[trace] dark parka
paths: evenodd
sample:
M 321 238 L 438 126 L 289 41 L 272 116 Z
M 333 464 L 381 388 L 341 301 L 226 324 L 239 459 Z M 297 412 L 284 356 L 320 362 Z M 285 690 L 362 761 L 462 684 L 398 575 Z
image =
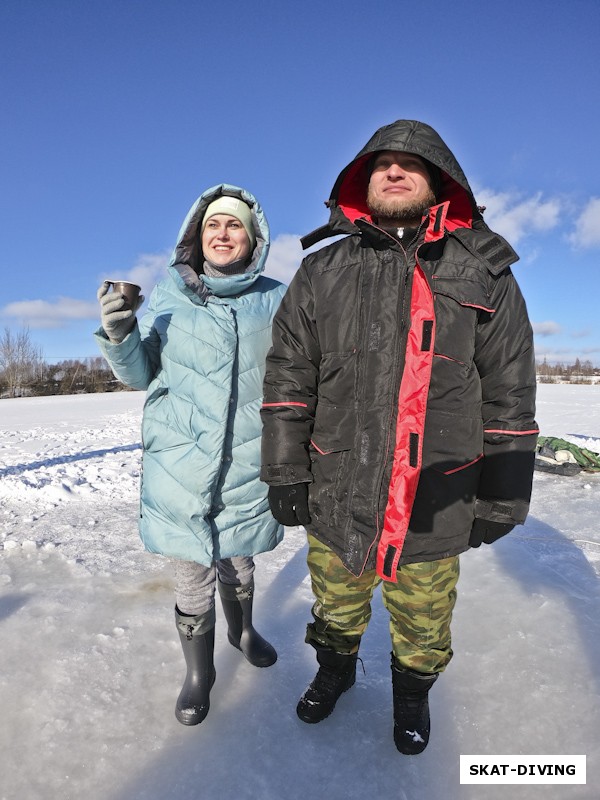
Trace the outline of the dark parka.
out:
M 395 580 L 398 564 L 440 559 L 466 551 L 474 517 L 513 524 L 525 521 L 530 497 L 537 429 L 534 419 L 535 377 L 532 333 L 524 301 L 509 266 L 519 258 L 505 240 L 485 225 L 463 171 L 435 130 L 419 122 L 402 120 L 380 129 L 336 181 L 329 201 L 330 223 L 302 240 L 305 246 L 335 233 L 350 235 L 306 257 L 290 285 L 273 323 L 273 346 L 267 359 L 263 409 L 262 479 L 271 485 L 310 482 L 311 533 L 336 552 L 353 575 L 374 567 L 385 580 Z M 436 205 L 429 210 L 412 242 L 400 241 L 373 224 L 365 201 L 372 153 L 383 150 L 404 151 L 425 159 L 442 170 Z

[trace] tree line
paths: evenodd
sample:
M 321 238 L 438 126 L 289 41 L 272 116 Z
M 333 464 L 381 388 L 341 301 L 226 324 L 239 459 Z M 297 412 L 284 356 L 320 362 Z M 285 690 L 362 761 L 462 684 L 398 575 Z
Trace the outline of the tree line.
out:
M 0 398 L 64 394 L 121 391 L 128 389 L 113 374 L 105 359 L 100 356 L 77 359 L 68 359 L 48 364 L 40 347 L 34 345 L 27 329 L 14 333 L 6 328 L 0 338 Z M 545 358 L 536 364 L 536 370 L 540 382 L 554 382 L 558 377 L 573 382 L 591 382 L 592 378 L 600 376 L 600 368 L 594 367 L 591 361 L 577 358 L 573 364 L 556 363 L 550 365 Z
M 103 392 L 127 390 L 125 386 L 115 378 L 105 359 L 100 356 L 78 359 L 68 359 L 53 363 L 47 363 L 40 347 L 33 344 L 27 329 L 14 333 L 6 328 L 0 336 L 0 398 L 65 394 Z
M 573 364 L 567 364 L 559 362 L 550 365 L 544 357 L 544 361 L 536 363 L 536 372 L 541 381 L 545 378 L 551 380 L 555 378 L 563 378 L 570 381 L 590 379 L 594 377 L 600 376 L 600 368 L 595 367 L 590 360 L 581 361 L 578 357 Z

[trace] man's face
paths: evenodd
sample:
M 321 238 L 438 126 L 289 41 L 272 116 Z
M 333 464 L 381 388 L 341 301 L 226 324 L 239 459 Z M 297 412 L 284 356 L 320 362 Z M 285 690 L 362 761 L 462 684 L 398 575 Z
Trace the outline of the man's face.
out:
M 431 189 L 429 174 L 422 159 L 412 154 L 396 151 L 382 151 L 376 156 L 368 187 L 367 204 L 372 214 L 379 219 L 387 219 L 404 222 L 420 221 L 422 214 L 437 201 Z

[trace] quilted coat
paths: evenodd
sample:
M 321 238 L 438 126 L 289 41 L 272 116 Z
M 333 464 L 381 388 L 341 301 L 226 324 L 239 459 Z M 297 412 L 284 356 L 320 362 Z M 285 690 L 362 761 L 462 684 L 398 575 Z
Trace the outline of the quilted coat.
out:
M 269 248 L 268 222 L 255 198 L 243 189 L 223 183 L 204 192 L 191 208 L 183 224 L 165 278 L 152 291 L 147 312 L 121 344 L 111 344 L 102 328 L 95 334 L 100 347 L 116 376 L 130 387 L 147 390 L 142 423 L 142 461 L 140 535 L 148 551 L 209 565 L 215 560 L 235 556 L 250 556 L 276 547 L 284 530 L 272 517 L 267 500 L 267 487 L 259 481 L 261 424 L 260 413 L 265 357 L 271 342 L 271 322 L 286 288 L 280 283 L 262 275 Z M 257 242 L 250 270 L 243 274 L 217 278 L 204 275 L 199 228 L 207 205 L 222 194 L 241 197 L 252 207 Z
M 356 575 L 374 567 L 383 579 L 394 581 L 398 564 L 441 559 L 467 550 L 474 517 L 511 524 L 524 522 L 530 498 L 537 427 L 534 420 L 535 374 L 532 334 L 525 303 L 509 266 L 518 258 L 508 243 L 485 224 L 467 181 L 452 153 L 434 130 L 420 122 L 402 120 L 380 129 L 337 179 L 329 199 L 330 223 L 304 239 L 305 246 L 333 233 L 349 235 L 306 257 L 293 279 L 275 319 L 265 381 L 262 479 L 271 485 L 309 482 L 310 532 L 338 554 L 349 571 Z M 413 153 L 437 166 L 442 174 L 436 202 L 406 241 L 374 225 L 365 200 L 372 154 L 383 149 Z

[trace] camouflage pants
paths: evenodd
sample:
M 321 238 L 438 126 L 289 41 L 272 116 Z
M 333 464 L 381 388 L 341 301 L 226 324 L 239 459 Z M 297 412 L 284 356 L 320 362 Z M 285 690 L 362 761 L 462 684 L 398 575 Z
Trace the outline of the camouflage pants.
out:
M 350 654 L 358 651 L 361 639 L 371 617 L 371 600 L 377 584 L 382 583 L 382 596 L 384 604 L 390 614 L 390 630 L 393 654 L 402 666 L 424 673 L 436 673 L 444 670 L 452 657 L 450 623 L 456 599 L 456 585 L 459 575 L 459 557 L 455 556 L 435 561 L 403 565 L 397 571 L 397 583 L 382 581 L 374 570 L 364 572 L 359 578 L 348 572 L 336 554 L 309 534 L 308 538 L 309 550 L 307 558 L 315 601 L 312 610 L 314 621 L 307 626 L 306 643 L 331 648 L 340 653 Z

